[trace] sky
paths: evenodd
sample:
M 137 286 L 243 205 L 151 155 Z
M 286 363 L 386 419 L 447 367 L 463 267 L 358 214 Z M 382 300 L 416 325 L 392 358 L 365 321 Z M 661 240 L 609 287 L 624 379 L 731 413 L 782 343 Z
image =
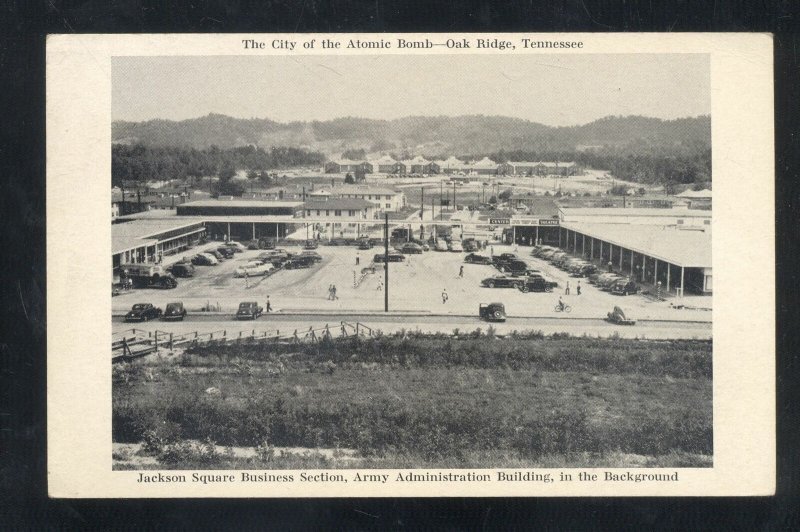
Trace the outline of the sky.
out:
M 381 119 L 426 115 L 504 115 L 555 126 L 581 125 L 609 115 L 638 115 L 666 119 L 696 116 L 711 113 L 709 56 L 705 54 L 523 55 L 475 55 L 267 56 L 165 57 L 114 57 L 112 63 L 112 120 L 138 121 L 153 119 L 181 120 L 217 113 L 239 118 L 268 118 L 279 122 L 325 120 L 348 116 Z

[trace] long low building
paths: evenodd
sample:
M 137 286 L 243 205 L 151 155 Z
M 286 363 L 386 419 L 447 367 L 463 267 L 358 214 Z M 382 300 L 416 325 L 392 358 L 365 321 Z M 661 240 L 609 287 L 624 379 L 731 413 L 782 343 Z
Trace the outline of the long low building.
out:
M 622 224 L 579 222 L 562 222 L 559 235 L 560 247 L 591 260 L 595 260 L 617 271 L 630 276 L 640 282 L 661 286 L 665 292 L 680 295 L 685 293 L 710 294 L 713 289 L 711 232 L 697 229 L 640 224 Z
M 144 219 L 112 224 L 112 262 L 115 272 L 121 264 L 151 262 L 156 262 L 164 255 L 176 253 L 196 244 L 207 231 L 203 221 L 174 218 L 172 219 Z

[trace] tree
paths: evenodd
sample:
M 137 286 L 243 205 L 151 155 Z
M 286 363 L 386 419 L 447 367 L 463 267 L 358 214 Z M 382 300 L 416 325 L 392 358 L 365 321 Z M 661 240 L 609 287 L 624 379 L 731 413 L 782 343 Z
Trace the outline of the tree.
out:
M 212 193 L 215 197 L 222 196 L 241 196 L 245 191 L 244 186 L 238 181 L 230 179 L 226 180 L 220 180 L 212 185 Z
M 508 201 L 512 198 L 513 192 L 511 188 L 509 188 L 504 190 L 499 194 L 499 198 L 504 201 Z
M 365 170 L 361 167 L 360 167 L 356 169 L 354 179 L 356 183 L 361 182 L 365 182 L 366 180 L 366 174 Z
M 366 153 L 364 149 L 353 149 L 347 150 L 342 153 L 342 158 L 347 159 L 359 161 L 365 159 Z
M 489 198 L 488 203 L 492 204 L 496 204 L 497 202 L 497 197 L 494 195 L 493 195 Z
M 236 175 L 236 171 L 232 164 L 228 163 L 224 163 L 221 167 L 218 174 L 220 181 L 228 181 L 232 179 Z
M 345 177 L 344 182 L 347 184 L 353 184 L 355 183 L 355 179 L 352 174 L 348 173 L 347 173 Z

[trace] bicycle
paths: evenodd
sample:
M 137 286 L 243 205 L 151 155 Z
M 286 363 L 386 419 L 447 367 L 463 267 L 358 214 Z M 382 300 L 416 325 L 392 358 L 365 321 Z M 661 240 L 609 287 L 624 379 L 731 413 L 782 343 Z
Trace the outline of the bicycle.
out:
M 561 305 L 556 304 L 554 308 L 554 312 L 561 312 L 570 313 L 572 309 L 571 306 L 565 304 L 562 309 Z

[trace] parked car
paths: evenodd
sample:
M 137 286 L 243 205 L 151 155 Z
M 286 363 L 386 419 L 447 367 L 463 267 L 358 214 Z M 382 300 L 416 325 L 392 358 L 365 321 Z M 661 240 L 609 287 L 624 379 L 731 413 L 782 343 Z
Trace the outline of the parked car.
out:
M 473 264 L 477 264 L 492 265 L 492 258 L 488 256 L 481 255 L 474 253 L 470 253 L 465 256 L 464 262 Z
M 200 253 L 191 258 L 191 262 L 193 265 L 210 266 L 218 264 L 217 260 L 214 256 L 203 253 Z
M 263 262 L 269 262 L 274 265 L 278 266 L 295 255 L 289 252 L 284 249 L 276 249 L 269 251 L 263 252 L 256 257 Z
M 217 259 L 218 262 L 222 262 L 227 257 L 220 252 L 216 250 L 209 250 L 205 252 L 205 253 L 210 255 Z
M 250 319 L 254 320 L 260 316 L 263 311 L 263 307 L 259 306 L 256 302 L 241 302 L 237 311 L 236 315 L 236 319 Z
M 295 269 L 308 268 L 312 266 L 315 262 L 314 257 L 308 256 L 299 255 L 291 258 L 286 261 L 283 265 L 285 269 Z
M 502 322 L 506 320 L 506 314 L 504 305 L 501 303 L 491 303 L 487 304 L 479 304 L 479 317 L 487 321 L 498 321 Z
M 465 252 L 474 252 L 479 250 L 479 244 L 474 238 L 469 238 L 462 241 L 463 248 Z
M 147 321 L 151 319 L 155 319 L 160 317 L 162 313 L 161 309 L 153 306 L 151 303 L 138 303 L 133 305 L 130 311 L 125 316 L 125 321 Z
M 224 246 L 219 246 L 216 250 L 215 256 L 221 255 L 225 259 L 229 259 L 234 256 L 235 252 L 233 248 Z
M 620 275 L 615 275 L 615 276 L 608 278 L 597 283 L 597 285 L 601 290 L 606 291 L 610 291 L 613 285 L 620 281 L 627 281 L 627 279 Z
M 275 240 L 270 238 L 261 238 L 258 242 L 259 249 L 271 250 L 275 249 L 276 245 Z
M 597 270 L 596 266 L 592 264 L 582 264 L 577 266 L 571 270 L 571 275 L 578 277 L 587 277 L 592 274 L 596 272 Z
M 539 257 L 541 256 L 546 252 L 556 252 L 556 248 L 549 246 L 544 245 L 546 246 L 541 246 L 533 247 L 535 248 L 531 251 L 531 255 L 535 257 Z
M 607 320 L 614 324 L 627 325 L 635 325 L 637 321 L 626 316 L 623 310 L 619 307 L 615 306 L 612 312 L 607 313 Z
M 498 267 L 502 272 L 511 274 L 515 276 L 520 275 L 527 275 L 528 271 L 533 271 L 528 263 L 522 260 L 512 260 L 500 264 Z
M 234 277 L 241 278 L 246 276 L 249 277 L 264 276 L 269 274 L 276 267 L 270 262 L 266 262 L 258 260 L 250 261 L 244 265 L 236 268 L 234 272 Z
M 401 262 L 405 260 L 405 256 L 397 252 L 390 252 L 388 255 L 388 262 Z M 386 258 L 384 254 L 375 254 L 373 260 L 376 263 L 381 263 L 385 262 L 385 258 Z
M 602 283 L 612 278 L 618 277 L 617 274 L 597 271 L 593 274 L 589 275 L 588 280 L 589 283 L 598 286 Z
M 315 262 L 321 262 L 322 260 L 322 256 L 318 253 L 314 251 L 310 250 L 306 250 L 301 252 L 300 257 L 309 257 Z
M 634 281 L 630 280 L 622 280 L 613 283 L 610 288 L 610 292 L 613 294 L 622 295 L 626 296 L 630 294 L 635 294 L 639 291 L 639 287 Z
M 444 239 L 440 238 L 435 242 L 433 250 L 437 251 L 448 251 L 448 247 L 447 243 Z
M 553 288 L 558 284 L 547 280 L 540 276 L 531 276 L 526 278 L 525 278 L 518 288 L 524 293 L 533 292 L 551 292 Z
M 238 242 L 234 241 L 228 241 L 227 243 L 223 244 L 223 246 L 228 247 L 234 250 L 235 253 L 239 253 L 244 251 L 248 248 L 245 246 Z
M 318 248 L 318 244 L 316 240 L 310 239 L 305 241 L 303 245 L 303 249 L 309 250 L 313 250 Z
M 162 316 L 162 320 L 176 320 L 183 321 L 186 315 L 186 311 L 184 306 L 182 302 L 174 302 L 172 303 L 168 303 L 166 307 Z
M 250 240 L 245 244 L 248 250 L 256 250 L 260 249 L 258 240 Z
M 449 245 L 450 251 L 455 252 L 463 252 L 464 250 L 461 241 L 457 240 L 452 240 Z
M 481 286 L 489 288 L 518 288 L 523 283 L 523 279 L 511 277 L 504 275 L 497 275 L 492 277 L 486 278 L 481 281 Z
M 510 253 L 501 253 L 503 254 L 493 256 L 492 259 L 494 266 L 502 271 L 502 267 L 509 262 L 515 260 L 519 260 L 519 258 L 516 254 Z
M 189 262 L 180 262 L 172 265 L 169 269 L 170 273 L 176 277 L 183 277 L 187 278 L 193 276 L 195 272 L 195 267 Z
M 373 246 L 372 242 L 368 239 L 360 239 L 357 245 L 358 249 L 363 250 L 367 250 L 372 248 Z
M 420 245 L 410 242 L 405 244 L 400 248 L 400 252 L 407 254 L 423 254 L 423 249 Z

